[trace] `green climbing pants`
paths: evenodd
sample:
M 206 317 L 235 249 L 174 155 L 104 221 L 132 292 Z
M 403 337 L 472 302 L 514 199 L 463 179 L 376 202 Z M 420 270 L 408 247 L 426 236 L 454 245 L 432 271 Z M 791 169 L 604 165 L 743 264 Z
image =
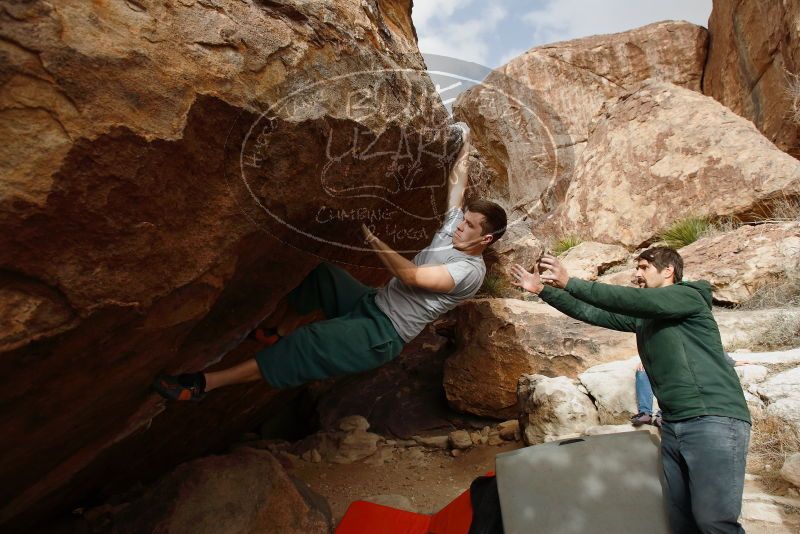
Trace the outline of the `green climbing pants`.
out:
M 363 285 L 342 269 L 327 263 L 321 263 L 288 296 L 289 306 L 302 316 L 320 308 L 327 319 L 300 327 L 274 344 L 259 351 L 255 358 L 264 379 L 274 388 L 289 388 L 315 380 L 374 369 L 393 359 L 401 352 L 404 344 L 390 320 L 377 306 L 374 299 L 377 289 Z

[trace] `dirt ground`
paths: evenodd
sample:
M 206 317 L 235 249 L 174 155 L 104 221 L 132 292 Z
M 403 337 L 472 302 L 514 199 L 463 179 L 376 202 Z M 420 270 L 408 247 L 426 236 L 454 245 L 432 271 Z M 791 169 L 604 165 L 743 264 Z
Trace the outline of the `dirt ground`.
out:
M 435 513 L 467 489 L 475 478 L 494 470 L 495 455 L 523 447 L 520 442 L 505 442 L 499 446 L 477 446 L 456 457 L 444 450 L 425 450 L 421 448 L 395 449 L 390 460 L 378 466 L 361 461 L 350 464 L 315 463 L 299 460 L 289 471 L 305 482 L 316 492 L 326 498 L 330 505 L 335 525 L 339 522 L 352 502 L 358 500 L 376 501 L 386 505 L 427 514 Z M 743 528 L 750 534 L 797 534 L 800 530 L 800 516 L 795 508 L 778 506 L 770 513 L 778 513 L 781 523 L 757 520 L 765 513 L 769 516 L 770 510 L 758 512 L 752 507 L 761 507 L 759 496 L 764 490 L 756 480 L 748 480 L 745 487 L 744 506 L 745 514 L 750 516 L 742 519 Z M 403 502 L 402 496 L 409 500 Z
M 397 449 L 391 460 L 381 465 L 372 465 L 362 462 L 347 464 L 296 462 L 291 472 L 328 500 L 336 524 L 341 519 L 351 502 L 361 499 L 370 500 L 376 496 L 399 495 L 410 500 L 414 511 L 422 513 L 435 513 L 468 488 L 475 478 L 494 470 L 494 459 L 497 454 L 517 449 L 523 446 L 518 442 L 506 442 L 497 446 L 483 446 L 475 447 L 454 458 L 446 450 L 425 451 L 419 448 Z

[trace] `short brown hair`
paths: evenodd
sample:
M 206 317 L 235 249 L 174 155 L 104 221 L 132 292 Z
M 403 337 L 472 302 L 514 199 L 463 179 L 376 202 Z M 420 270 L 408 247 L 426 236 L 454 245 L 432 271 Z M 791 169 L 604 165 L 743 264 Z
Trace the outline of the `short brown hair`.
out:
M 677 283 L 682 280 L 683 272 L 683 260 L 679 253 L 674 249 L 670 247 L 660 246 L 649 248 L 637 256 L 636 261 L 643 260 L 647 261 L 656 267 L 659 272 L 671 265 L 674 269 L 673 282 Z
M 500 239 L 504 235 L 507 225 L 507 216 L 505 211 L 501 206 L 494 202 L 486 200 L 478 199 L 470 202 L 465 207 L 466 211 L 483 214 L 485 219 L 481 223 L 481 229 L 484 235 L 490 233 L 493 237 L 493 243 Z

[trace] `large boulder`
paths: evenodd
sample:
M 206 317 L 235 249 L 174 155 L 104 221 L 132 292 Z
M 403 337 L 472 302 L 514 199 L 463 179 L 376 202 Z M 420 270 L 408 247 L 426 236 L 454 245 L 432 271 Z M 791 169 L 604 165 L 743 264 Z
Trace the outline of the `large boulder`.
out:
M 760 397 L 767 402 L 766 414 L 784 420 L 793 426 L 798 433 L 800 433 L 800 367 L 796 367 L 772 376 L 755 387 Z
M 560 260 L 571 276 L 587 280 L 595 280 L 609 269 L 624 264 L 631 256 L 625 247 L 593 242 L 582 242 L 558 256 Z
M 507 419 L 516 416 L 518 378 L 524 374 L 576 377 L 580 372 L 596 364 L 626 358 L 636 353 L 635 336 L 589 325 L 570 318 L 543 302 L 528 302 L 515 299 L 477 299 L 463 304 L 455 312 L 458 321 L 456 327 L 457 351 L 445 361 L 444 386 L 448 401 L 454 409 L 480 415 Z
M 708 26 L 711 37 L 703 83 L 703 93 L 711 96 L 738 114 L 752 121 L 761 132 L 781 149 L 796 157 L 800 156 L 800 124 L 798 120 L 800 57 L 800 0 L 756 2 L 744 0 L 714 0 Z
M 448 403 L 457 410 L 483 416 L 506 418 L 515 416 L 517 380 L 524 374 L 577 377 L 589 368 L 605 363 L 626 360 L 637 354 L 635 335 L 592 326 L 566 316 L 545 303 L 496 298 L 471 300 L 463 304 L 453 312 L 456 318 L 456 350 L 444 363 L 444 388 Z M 714 312 L 724 346 L 731 347 L 757 344 L 758 337 L 781 317 L 795 312 L 779 309 L 739 311 L 716 308 Z M 613 387 L 606 393 L 597 392 L 601 399 L 598 403 L 604 421 L 621 421 L 635 405 L 633 391 L 633 374 L 630 370 L 630 380 L 625 379 L 619 389 Z M 633 363 L 625 362 L 610 368 L 615 379 L 620 378 Z M 775 361 L 789 361 L 792 352 L 774 354 Z M 766 355 L 755 360 L 761 363 L 770 357 Z
M 0 460 L 0 530 L 10 521 L 42 520 L 48 511 L 70 509 L 102 484 L 124 486 L 215 448 L 256 423 L 273 392 L 259 384 L 209 396 L 200 410 L 169 409 L 147 389 L 157 372 L 205 368 L 224 359 L 225 366 L 253 356 L 254 345 L 230 352 L 322 258 L 379 265 L 358 236 L 363 221 L 394 247 L 410 252 L 426 245 L 444 207 L 447 168 L 456 144 L 446 139 L 447 115 L 418 54 L 408 0 L 309 2 L 137 2 L 5 2 L 0 13 L 0 109 L 0 176 L 0 386 L 5 414 L 0 425 L 5 452 Z M 386 271 L 371 269 L 361 272 L 364 282 L 385 281 Z
M 745 225 L 733 231 L 711 237 L 705 237 L 679 250 L 684 260 L 684 275 L 691 280 L 706 279 L 713 285 L 713 297 L 715 301 L 728 304 L 739 304 L 749 299 L 759 287 L 779 281 L 800 271 L 800 222 L 768 224 L 753 226 Z
M 207 457 L 183 464 L 157 482 L 141 497 L 111 516 L 106 528 L 118 534 L 136 534 L 144 532 L 168 532 L 172 534 L 214 534 L 222 532 L 233 534 L 247 534 L 255 532 L 266 534 L 327 534 L 332 528 L 330 511 L 325 502 L 320 508 L 319 499 L 303 483 L 290 477 L 275 458 L 267 451 L 240 447 L 236 452 L 227 455 Z
M 579 375 L 580 382 L 586 389 L 593 399 L 597 408 L 600 424 L 605 425 L 613 425 L 628 422 L 630 417 L 638 412 L 635 383 L 635 371 L 640 362 L 639 356 L 625 360 L 607 363 L 591 367 Z M 654 401 L 654 410 L 658 409 Z
M 649 81 L 614 100 L 607 102 L 592 124 L 587 145 L 579 160 L 558 219 L 563 233 L 580 235 L 586 239 L 632 247 L 639 247 L 651 242 L 673 222 L 684 217 L 736 217 L 745 221 L 769 215 L 774 207 L 786 199 L 800 195 L 800 162 L 780 151 L 748 121 L 738 116 L 714 100 L 690 90 L 660 81 Z
M 800 453 L 795 452 L 787 457 L 781 469 L 781 477 L 795 486 L 800 487 Z
M 530 214 L 537 215 L 554 208 L 563 195 L 572 175 L 575 161 L 586 143 L 589 124 L 605 100 L 622 94 L 647 78 L 656 77 L 699 92 L 705 60 L 708 33 L 704 28 L 686 22 L 666 21 L 617 34 L 593 36 L 534 48 L 498 68 L 481 83 L 460 95 L 454 106 L 454 114 L 460 120 L 466 120 L 473 129 L 473 142 L 497 177 L 487 188 L 489 196 L 513 210 L 512 221 L 520 221 Z
M 310 389 L 316 393 L 311 404 L 321 427 L 326 430 L 335 430 L 339 419 L 349 414 L 360 414 L 368 416 L 372 431 L 382 435 L 392 435 L 408 440 L 414 435 L 434 430 L 450 430 L 453 426 L 453 414 L 446 403 L 443 386 L 443 368 L 445 359 L 452 351 L 445 338 L 433 333 L 433 327 L 428 327 L 403 349 L 403 353 L 393 360 L 375 371 L 342 377 L 333 383 L 325 382 L 317 384 Z
M 527 445 L 533 445 L 558 438 L 558 437 L 582 433 L 589 428 L 600 424 L 596 408 L 586 393 L 580 390 L 576 382 L 564 376 L 551 378 L 540 375 L 525 375 L 520 377 L 518 386 L 520 427 L 524 441 Z
M 745 310 L 730 310 L 722 308 L 715 308 L 714 315 L 719 327 L 723 344 L 729 350 L 735 350 L 741 348 L 763 351 L 765 344 L 768 348 L 771 344 L 763 341 L 774 337 L 774 329 L 780 325 L 791 325 L 800 319 L 800 309 L 794 308 L 780 308 Z M 784 351 L 773 353 L 760 353 L 753 357 L 752 363 L 794 363 L 800 356 L 800 351 Z M 742 354 L 741 358 L 751 361 L 750 354 Z

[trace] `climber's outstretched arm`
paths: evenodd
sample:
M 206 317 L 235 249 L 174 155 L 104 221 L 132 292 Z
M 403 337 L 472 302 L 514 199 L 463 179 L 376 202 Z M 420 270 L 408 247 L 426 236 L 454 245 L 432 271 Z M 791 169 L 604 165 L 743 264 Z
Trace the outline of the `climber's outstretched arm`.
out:
M 449 175 L 448 184 L 448 211 L 455 208 L 463 208 L 464 197 L 468 182 L 467 166 L 469 153 L 471 148 L 470 141 L 470 132 L 468 127 L 463 123 L 459 123 L 455 126 L 462 130 L 462 146 Z

